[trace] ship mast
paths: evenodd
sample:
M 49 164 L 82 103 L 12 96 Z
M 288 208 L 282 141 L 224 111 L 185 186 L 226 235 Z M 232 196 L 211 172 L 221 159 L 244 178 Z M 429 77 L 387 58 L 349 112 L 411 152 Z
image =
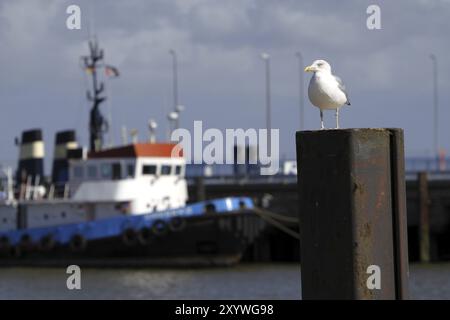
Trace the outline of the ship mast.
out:
M 82 56 L 85 70 L 89 71 L 92 77 L 92 91 L 87 91 L 87 99 L 92 102 L 92 107 L 90 113 L 89 125 L 90 139 L 90 151 L 98 151 L 102 149 L 103 143 L 103 135 L 108 131 L 108 124 L 106 120 L 102 115 L 99 107 L 102 102 L 106 100 L 106 96 L 102 95 L 104 88 L 104 83 L 97 79 L 97 69 L 99 68 L 99 64 L 104 58 L 103 49 L 99 49 L 97 41 L 95 39 L 89 41 L 90 56 Z

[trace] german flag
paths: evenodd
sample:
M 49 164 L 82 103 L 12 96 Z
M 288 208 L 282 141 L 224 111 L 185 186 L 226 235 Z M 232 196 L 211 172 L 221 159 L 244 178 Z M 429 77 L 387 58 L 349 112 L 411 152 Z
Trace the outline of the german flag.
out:
M 105 68 L 105 75 L 110 78 L 118 77 L 119 76 L 119 72 L 117 68 L 109 65 L 106 65 Z

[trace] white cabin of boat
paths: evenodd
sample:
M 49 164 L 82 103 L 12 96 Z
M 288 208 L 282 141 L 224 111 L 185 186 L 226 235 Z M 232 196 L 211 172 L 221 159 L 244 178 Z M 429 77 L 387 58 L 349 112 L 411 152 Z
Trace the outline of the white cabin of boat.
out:
M 24 228 L 49 226 L 67 223 L 74 223 L 112 217 L 122 215 L 132 215 L 145 214 L 170 209 L 184 207 L 187 200 L 187 184 L 185 178 L 185 160 L 177 145 L 169 143 L 137 143 L 128 145 L 88 153 L 87 157 L 79 159 L 70 159 L 69 164 L 68 180 L 63 198 L 54 198 L 52 190 L 46 190 L 44 197 L 36 196 L 31 196 L 24 198 L 3 200 L 0 205 L 0 231 L 5 231 Z

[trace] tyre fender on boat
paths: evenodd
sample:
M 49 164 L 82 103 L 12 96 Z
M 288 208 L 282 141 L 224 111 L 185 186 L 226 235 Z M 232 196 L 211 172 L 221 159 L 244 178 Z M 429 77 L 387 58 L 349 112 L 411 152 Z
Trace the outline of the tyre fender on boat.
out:
M 145 245 L 149 244 L 152 240 L 154 234 L 153 233 L 152 229 L 148 227 L 143 227 L 139 230 L 138 235 L 138 240 L 140 244 Z
M 31 251 L 33 248 L 33 242 L 31 236 L 28 234 L 23 234 L 20 239 L 19 245 L 22 252 L 24 252 Z
M 206 203 L 204 210 L 205 210 L 205 214 L 215 214 L 217 211 L 216 205 L 213 203 L 208 203 L 207 205 Z
M 47 252 L 53 250 L 56 244 L 56 242 L 53 235 L 49 234 L 44 236 L 40 239 L 39 245 L 39 249 L 44 252 Z
M 1 237 L 0 238 L 0 252 L 4 253 L 9 251 L 11 248 L 11 244 L 9 238 L 7 236 L 3 236 Z
M 130 246 L 137 244 L 138 236 L 136 230 L 130 227 L 127 228 L 126 227 L 122 233 L 122 241 L 125 245 Z
M 167 234 L 168 230 L 168 224 L 163 220 L 159 219 L 155 221 L 152 226 L 152 233 L 156 236 L 161 236 Z
M 83 235 L 79 234 L 74 234 L 76 235 L 73 235 L 69 243 L 69 247 L 72 252 L 81 252 L 85 250 L 87 246 L 88 241 L 87 240 Z
M 173 232 L 177 232 L 181 231 L 185 228 L 186 224 L 186 220 L 184 218 L 180 217 L 173 217 L 169 222 L 169 229 Z

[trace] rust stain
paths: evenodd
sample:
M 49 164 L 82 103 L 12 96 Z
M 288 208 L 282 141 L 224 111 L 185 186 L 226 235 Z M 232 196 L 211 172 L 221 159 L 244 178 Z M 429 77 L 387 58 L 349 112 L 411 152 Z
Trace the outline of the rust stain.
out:
M 364 194 L 364 185 L 360 182 L 355 179 L 353 175 L 352 177 L 353 185 L 353 192 L 354 194 L 359 193 L 360 195 Z
M 379 193 L 378 194 L 376 202 L 376 207 L 377 211 L 384 205 L 385 193 L 386 192 L 382 191 Z

